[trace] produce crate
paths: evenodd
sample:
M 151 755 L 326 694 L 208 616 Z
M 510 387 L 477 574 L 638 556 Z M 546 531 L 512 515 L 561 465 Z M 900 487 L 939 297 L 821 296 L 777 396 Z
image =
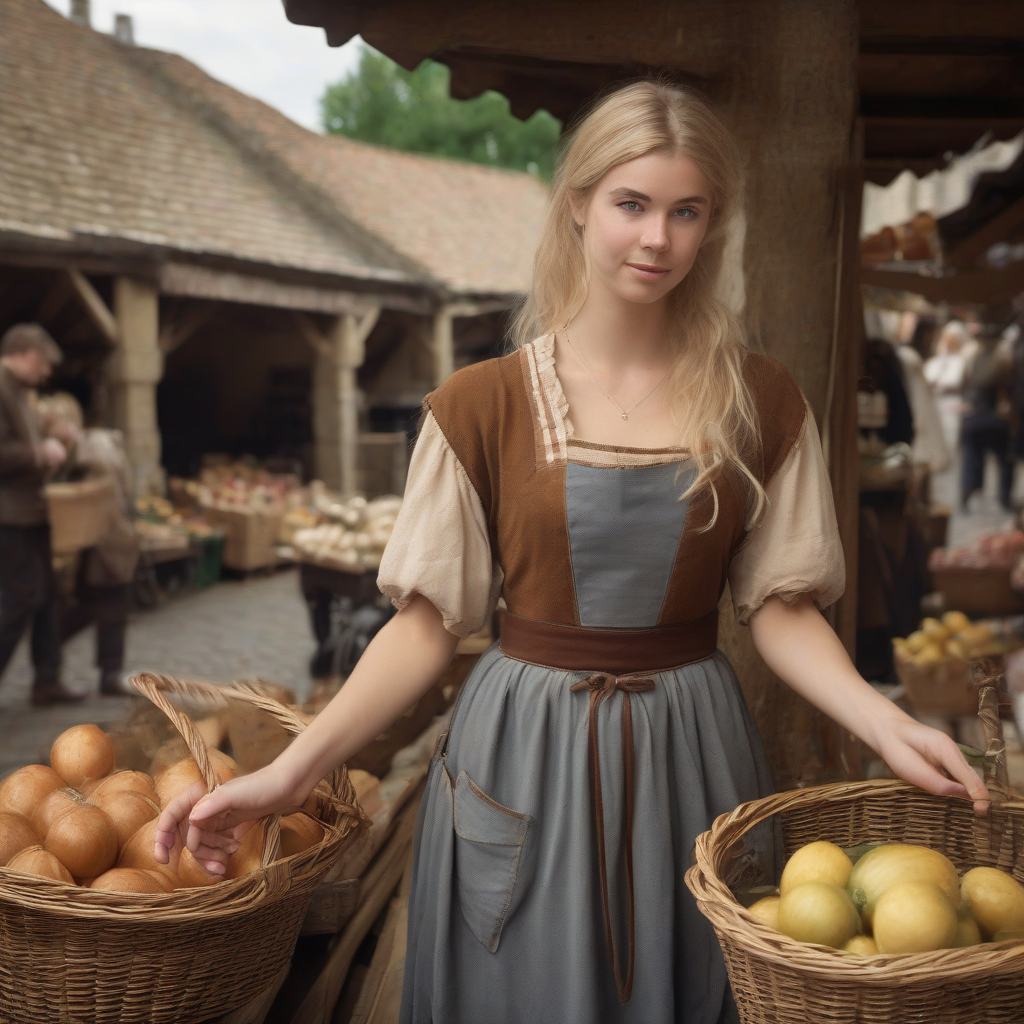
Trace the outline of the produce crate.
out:
M 225 537 L 222 560 L 224 567 L 238 571 L 249 571 L 274 566 L 278 560 L 274 549 L 284 512 L 239 508 L 211 507 L 204 509 L 205 516 L 210 524 L 223 530 Z
M 355 791 L 343 767 L 318 784 L 307 806 L 325 829 L 322 842 L 280 861 L 278 817 L 267 818 L 261 868 L 238 878 L 195 889 L 180 889 L 161 895 L 125 894 L 77 887 L 0 868 L 0 1019 L 5 1024 L 121 1024 L 132 1021 L 160 1024 L 205 1020 L 237 1010 L 280 984 L 282 971 L 287 968 L 312 892 L 366 823 L 355 802 Z M 131 683 L 172 721 L 212 789 L 217 783 L 205 741 L 187 716 L 170 703 L 169 696 L 215 707 L 236 701 L 262 708 L 294 734 L 305 727 L 298 715 L 251 686 L 216 687 L 141 673 Z
M 1010 568 L 989 568 L 952 566 L 931 571 L 933 587 L 944 595 L 946 608 L 957 609 L 969 615 L 978 616 L 1010 615 L 1024 613 L 1024 599 L 1010 587 Z
M 106 477 L 72 482 L 50 483 L 45 488 L 51 531 L 51 542 L 54 553 L 70 553 L 95 545 L 108 530 L 117 511 L 117 499 L 113 480 Z
M 934 665 L 919 665 L 898 650 L 893 655 L 897 674 L 907 693 L 908 698 L 914 710 L 920 713 L 952 717 L 975 714 L 978 704 L 978 690 L 973 678 L 970 662 L 948 657 Z
M 751 848 L 765 842 L 764 828 L 780 830 L 787 858 L 806 844 L 824 839 L 846 849 L 864 844 L 905 843 L 935 849 L 950 859 L 959 874 L 979 865 L 997 868 L 1024 882 L 1024 796 L 1008 788 L 996 679 L 989 679 L 980 687 L 977 709 L 985 741 L 985 778 L 994 801 L 987 816 L 976 817 L 971 801 L 933 795 L 901 780 L 836 784 L 785 792 L 744 804 L 716 819 L 711 829 L 698 837 L 686 883 L 719 937 L 742 1024 L 911 1024 L 1020 1024 L 1024 1002 L 1024 943 L 1013 940 L 924 953 L 854 956 L 825 946 L 798 942 L 763 923 L 739 903 L 731 887 L 748 890 L 761 883 L 778 883 L 782 865 L 777 863 L 775 878 L 752 878 Z

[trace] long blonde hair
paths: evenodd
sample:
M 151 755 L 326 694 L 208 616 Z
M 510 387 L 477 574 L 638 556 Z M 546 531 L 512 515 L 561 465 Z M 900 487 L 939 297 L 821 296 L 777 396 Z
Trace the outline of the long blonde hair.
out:
M 755 406 L 742 372 L 746 345 L 741 325 L 722 297 L 725 250 L 739 195 L 738 159 L 730 133 L 708 104 L 681 88 L 655 81 L 642 81 L 621 88 L 598 103 L 570 134 L 555 174 L 547 212 L 534 260 L 532 289 L 512 324 L 512 337 L 517 348 L 562 328 L 578 313 L 587 295 L 589 272 L 582 231 L 572 215 L 573 203 L 582 208 L 596 183 L 613 167 L 655 151 L 687 155 L 696 162 L 712 186 L 711 222 L 691 270 L 670 294 L 670 342 L 676 355 L 669 383 L 671 405 L 679 413 L 682 439 L 692 456 L 698 472 L 683 498 L 708 488 L 714 508 L 706 529 L 713 527 L 719 508 L 715 482 L 721 472 L 735 473 L 747 485 L 749 522 L 759 517 L 765 502 L 764 488 L 749 467 L 761 446 Z

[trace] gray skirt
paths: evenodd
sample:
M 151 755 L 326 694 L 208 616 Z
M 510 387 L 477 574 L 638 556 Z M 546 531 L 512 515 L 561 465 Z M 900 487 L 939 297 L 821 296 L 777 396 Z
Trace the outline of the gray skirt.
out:
M 482 657 L 460 692 L 447 737 L 432 760 L 417 824 L 401 1017 L 402 1024 L 594 1024 L 713 1024 L 736 1019 L 719 944 L 683 882 L 696 837 L 720 814 L 774 790 L 760 739 L 728 660 L 720 651 L 703 661 L 657 674 L 653 690 L 630 694 L 634 751 L 634 817 L 635 971 L 630 999 L 621 1004 L 609 960 L 588 755 L 589 695 L 569 689 L 590 673 L 554 670 L 509 659 L 494 645 Z M 598 740 L 611 923 L 620 959 L 628 952 L 629 912 L 625 870 L 622 693 L 618 691 L 598 706 Z M 774 848 L 759 852 L 765 874 L 774 874 Z

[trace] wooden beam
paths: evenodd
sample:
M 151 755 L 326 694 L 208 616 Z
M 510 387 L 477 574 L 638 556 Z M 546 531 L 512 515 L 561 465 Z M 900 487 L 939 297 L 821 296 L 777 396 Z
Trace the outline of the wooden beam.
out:
M 327 358 L 333 358 L 333 347 L 327 336 L 322 333 L 310 315 L 302 312 L 292 311 L 292 318 L 303 337 L 317 353 Z
M 378 321 L 381 313 L 381 307 L 378 305 L 371 308 L 359 318 L 354 330 L 354 338 L 358 339 L 358 344 L 363 347 L 363 352 L 360 356 L 358 365 L 362 365 L 365 358 L 365 343 L 369 335 Z
M 90 318 L 108 343 L 112 345 L 118 345 L 120 334 L 117 322 L 113 313 L 88 279 L 76 268 L 70 268 L 67 273 L 75 293 Z
M 868 161 L 878 158 L 898 158 L 923 159 L 940 157 L 947 152 L 966 152 L 986 133 L 991 132 L 996 139 L 1007 140 L 1024 128 L 1024 117 L 1008 118 L 946 118 L 865 116 L 865 156 Z
M 67 275 L 60 275 L 38 307 L 36 313 L 36 320 L 45 327 L 54 320 L 64 308 L 73 295 L 73 287 Z
M 188 310 L 178 319 L 161 325 L 159 339 L 159 346 L 162 353 L 166 356 L 182 345 L 213 317 L 217 310 L 216 304 L 210 302 L 202 302 Z
M 454 318 L 464 318 L 481 316 L 512 309 L 512 302 L 507 300 L 491 300 L 489 301 L 468 301 L 448 303 L 445 307 L 449 315 Z
M 949 264 L 961 266 L 970 263 L 983 254 L 993 245 L 1005 239 L 1024 223 L 1024 197 L 1020 197 L 1017 201 L 987 222 L 971 235 L 961 241 L 945 252 L 945 259 Z
M 249 275 L 187 264 L 167 263 L 160 270 L 160 289 L 163 294 L 339 315 L 351 314 L 361 316 L 370 308 L 385 301 L 382 297 L 285 282 Z
M 1024 291 L 1024 261 L 1002 267 L 968 271 L 940 277 L 926 277 L 920 274 L 863 267 L 860 274 L 861 284 L 920 295 L 932 303 L 946 302 L 958 305 L 995 305 L 1012 301 Z

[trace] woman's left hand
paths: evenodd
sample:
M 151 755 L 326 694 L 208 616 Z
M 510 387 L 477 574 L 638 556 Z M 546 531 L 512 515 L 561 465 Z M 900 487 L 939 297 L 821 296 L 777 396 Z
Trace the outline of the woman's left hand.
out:
M 986 814 L 992 802 L 988 789 L 967 761 L 954 740 L 940 730 L 929 727 L 905 715 L 891 716 L 877 732 L 875 745 L 877 752 L 899 777 L 929 792 L 940 795 L 972 799 L 976 815 Z

